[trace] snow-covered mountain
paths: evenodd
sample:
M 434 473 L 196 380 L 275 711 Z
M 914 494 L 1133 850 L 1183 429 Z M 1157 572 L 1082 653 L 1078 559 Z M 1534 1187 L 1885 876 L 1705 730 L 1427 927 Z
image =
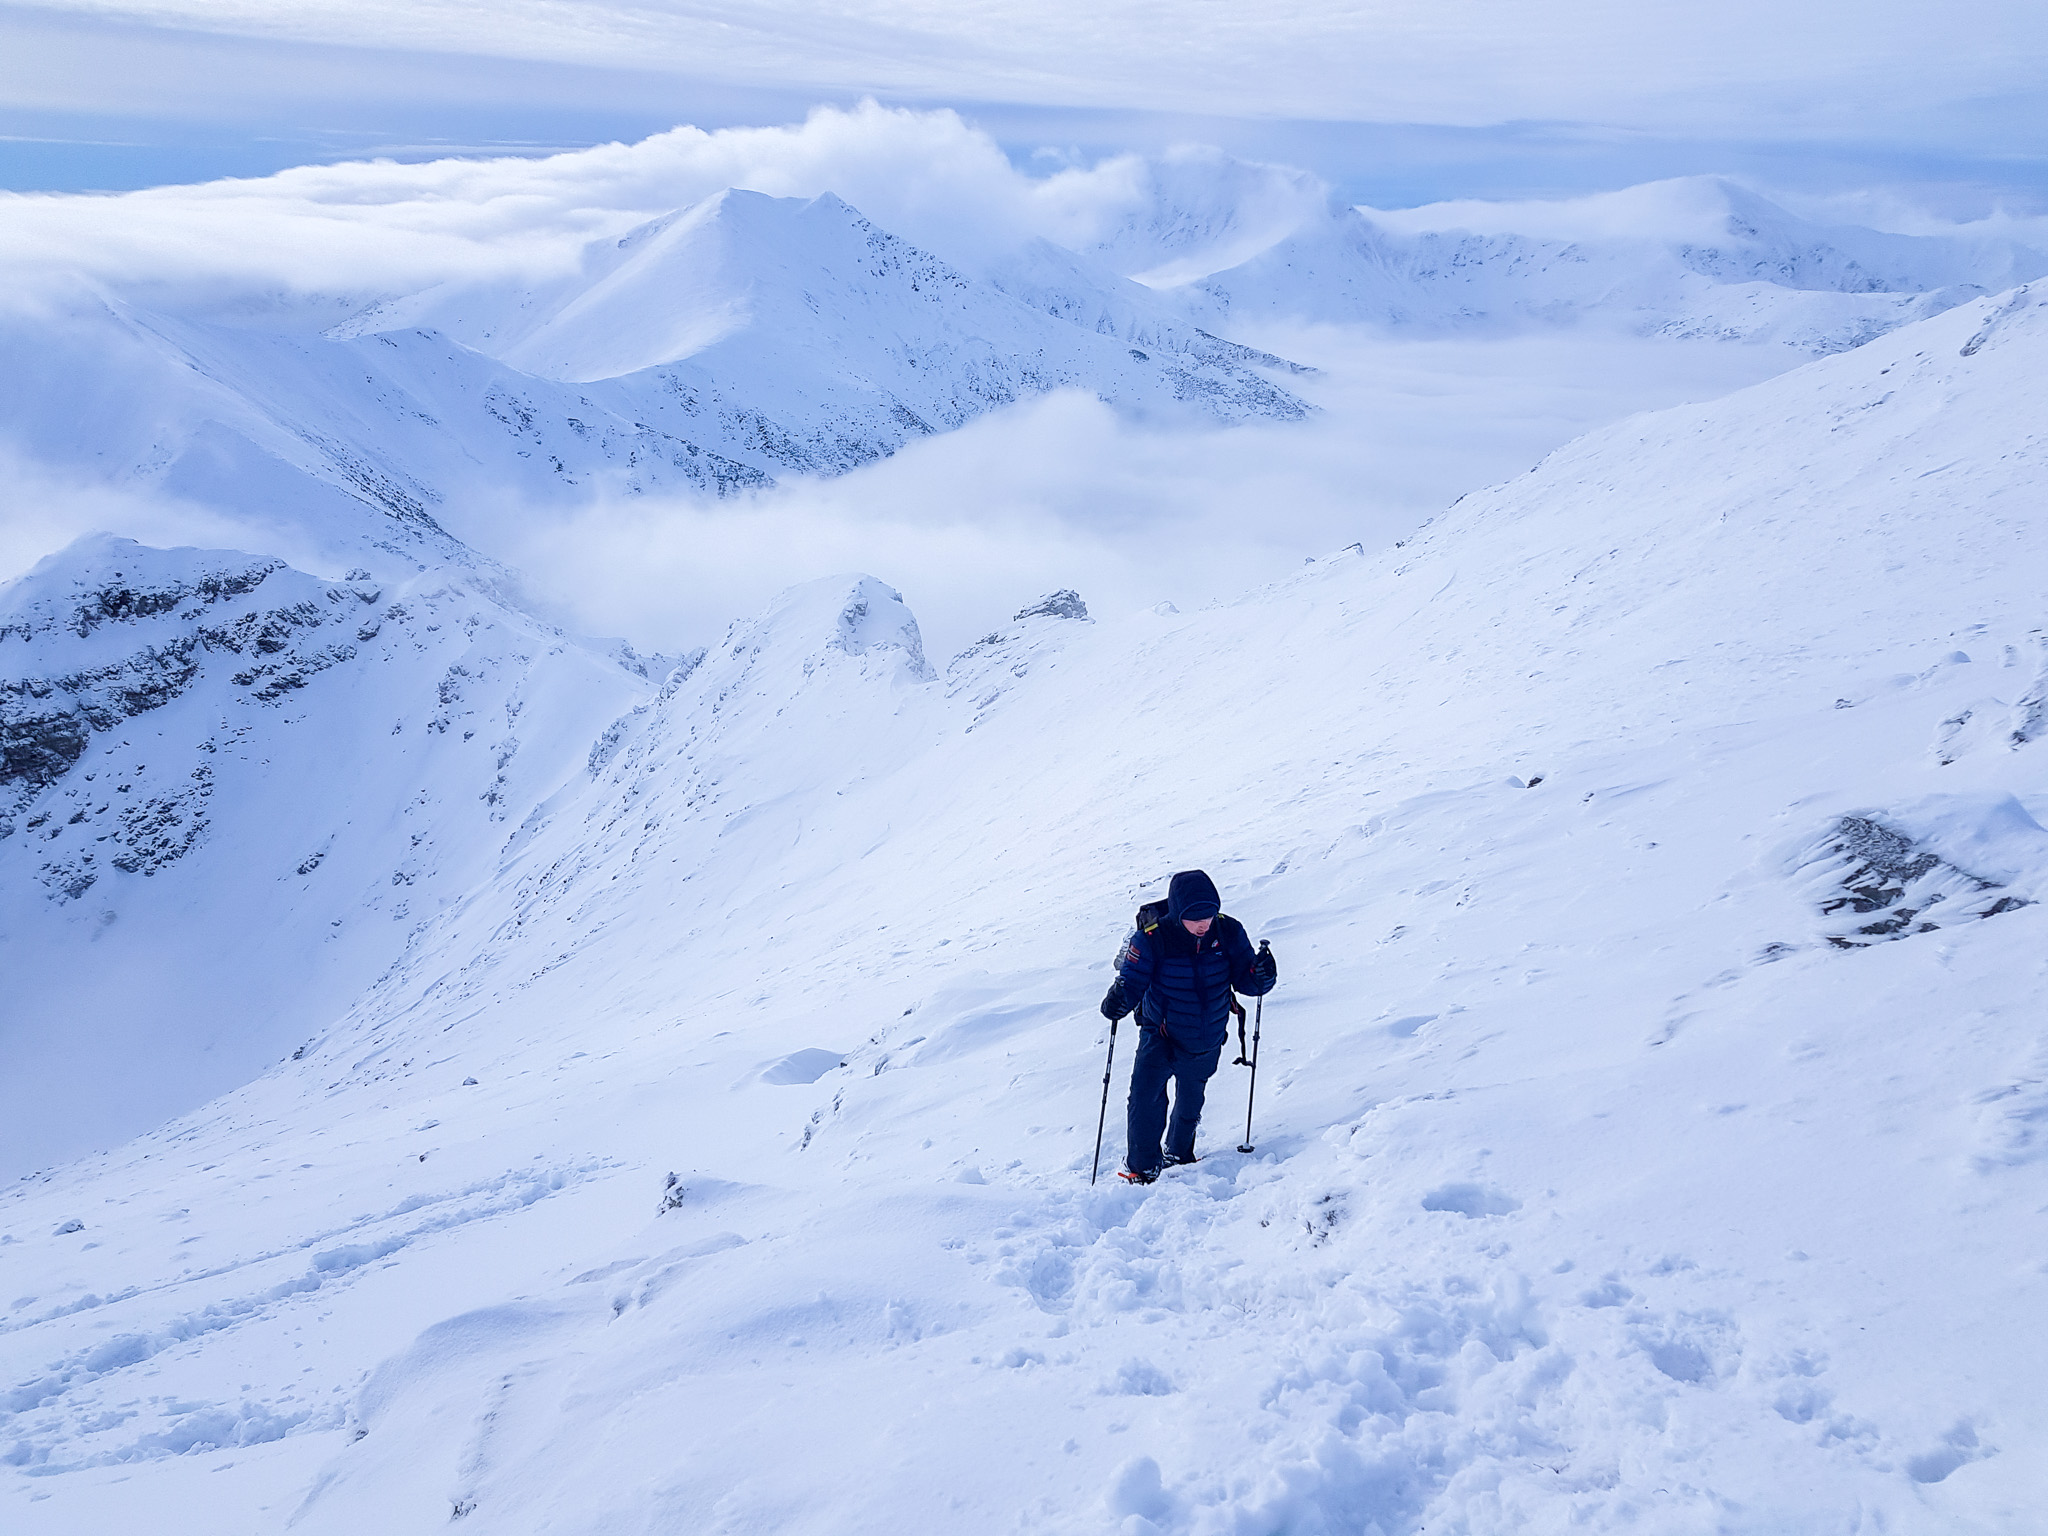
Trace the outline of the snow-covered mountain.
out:
M 384 329 L 398 315 L 424 321 L 526 373 L 584 384 L 667 369 L 638 388 L 697 393 L 769 413 L 784 432 L 864 419 L 875 409 L 863 396 L 892 395 L 884 416 L 911 414 L 922 432 L 954 426 L 990 407 L 1062 385 L 1082 384 L 1142 409 L 1173 399 L 1199 402 L 1218 418 L 1298 417 L 1301 409 L 1243 365 L 1287 366 L 1198 331 L 1138 283 L 1043 240 L 1032 241 L 998 269 L 1006 278 L 991 285 L 880 229 L 834 195 L 804 200 L 729 190 L 615 240 L 593 244 L 575 275 L 540 288 L 425 293 L 374 309 L 341 330 Z M 1142 341 L 1166 356 L 1135 358 L 1117 340 Z M 890 437 L 892 426 L 878 416 L 870 429 Z
M 1206 146 L 1184 145 L 1144 159 L 1130 155 L 1115 164 L 1127 183 L 1121 208 L 1083 244 L 1088 254 L 1145 284 L 1168 288 L 1242 263 L 1329 211 L 1327 190 L 1316 177 L 1293 167 L 1242 160 Z
M 1613 323 L 1642 334 L 1771 344 L 1789 365 L 2048 270 L 2048 256 L 2008 241 L 1898 236 L 1809 224 L 1726 180 L 1658 184 L 1573 204 L 1423 209 L 1401 214 L 1319 209 L 1302 175 L 1188 152 L 1129 168 L 1145 185 L 1080 251 L 1035 238 L 961 268 L 883 231 L 833 195 L 796 199 L 730 190 L 586 247 L 573 266 L 544 279 L 454 278 L 392 292 L 272 290 L 242 279 L 35 284 L 0 307 L 0 409 L 10 448 L 53 479 L 144 494 L 220 514 L 253 548 L 336 574 L 364 562 L 364 548 L 428 537 L 459 500 L 472 534 L 511 507 L 552 518 L 613 496 L 737 496 L 794 475 L 836 475 L 1050 389 L 1083 388 L 1140 417 L 1213 423 L 1301 420 L 1298 365 L 1241 341 L 1284 319 L 1364 323 L 1393 337 Z
M 441 285 L 364 304 L 326 330 L 308 329 L 306 315 L 330 317 L 343 299 L 227 303 L 209 289 L 199 301 L 153 307 L 83 284 L 0 311 L 0 413 L 15 447 L 55 473 L 133 488 L 219 510 L 345 568 L 360 537 L 386 538 L 385 518 L 429 525 L 450 496 L 545 506 L 661 491 L 731 495 L 790 474 L 836 475 L 999 407 L 1061 388 L 1084 388 L 1129 411 L 1218 422 L 1301 419 L 1309 408 L 1260 370 L 1301 372 L 1277 357 L 1213 338 L 1110 270 L 1036 251 L 1021 255 L 1006 286 L 971 277 L 877 228 L 837 198 L 787 199 L 730 191 L 615 240 L 597 241 L 577 272 L 540 286 Z
M 1301 375 L 1314 371 L 1273 354 L 1223 339 L 1193 325 L 1175 300 L 1119 275 L 1099 259 L 1074 252 L 1043 239 L 1034 239 L 1006 256 L 991 262 L 988 278 L 993 285 L 1020 302 L 1093 333 L 1154 351 L 1191 367 L 1229 371 L 1256 368 Z M 1276 408 L 1266 413 L 1275 419 L 1300 419 Z M 1201 385 L 1187 385 L 1190 395 L 1201 393 Z
M 1553 325 L 1590 320 L 1621 324 L 1646 334 L 1782 344 L 1809 354 L 1844 350 L 1912 321 L 2048 273 L 2048 254 L 2004 239 L 1900 235 L 1808 222 L 1733 182 L 1712 177 L 1651 184 L 1568 205 L 1457 205 L 1392 214 L 1364 208 L 1330 209 L 1236 265 L 1187 281 L 1176 290 L 1186 308 L 1219 324 L 1281 317 L 1354 322 L 1425 332 L 1456 328 Z
M 31 312 L 0 314 L 11 367 L 0 381 L 12 446 L 50 474 L 207 509 L 248 530 L 249 541 L 339 570 L 406 550 L 417 565 L 451 557 L 436 519 L 452 495 L 556 507 L 585 500 L 599 491 L 725 494 L 768 483 L 764 471 L 701 448 L 679 410 L 660 415 L 517 372 L 433 332 L 410 330 L 340 339 L 246 325 L 220 325 L 143 309 L 104 294 L 82 293 Z
M 11 1068 L 0 1082 L 0 1154 L 13 1169 L 123 1139 L 255 1075 L 345 1008 L 443 905 L 475 886 L 530 807 L 585 764 L 592 739 L 608 720 L 655 691 L 665 665 L 571 640 L 499 598 L 487 568 L 450 563 L 324 582 L 273 558 L 218 551 L 158 550 L 100 536 L 49 559 L 10 589 L 0 639 L 0 936 L 11 958 L 1 1048 Z
M 537 777 L 401 956 L 292 1060 L 131 1146 L 21 1183 L 0 1199 L 7 1494 L 31 1529 L 283 1530 L 1168 1531 L 2022 1530 L 2045 1494 L 2036 1215 L 2048 1196 L 2040 996 L 2048 871 L 2038 377 L 2048 358 L 2048 303 L 2024 289 L 1955 309 L 1729 397 L 1597 431 L 1382 555 L 1343 553 L 1231 606 L 1106 617 L 1059 593 L 937 671 L 897 593 L 867 576 L 800 587 L 650 697 L 627 684 L 576 773 Z M 1281 962 L 1265 1011 L 1255 1156 L 1234 1153 L 1241 1077 L 1218 1080 L 1200 1165 L 1146 1191 L 1086 1185 L 1105 1036 L 1093 1010 L 1130 907 L 1175 868 L 1202 864 Z M 324 617 L 392 602 L 277 571 L 231 597 L 179 596 L 177 623 L 280 589 Z M 35 589 L 29 643 L 71 646 L 80 577 Z M 454 606 L 378 663 L 435 676 Z M 320 927 L 278 922 L 269 964 L 309 965 Z M 23 815 L 84 795 L 83 759 L 39 788 Z M 206 673 L 207 725 L 255 686 Z M 83 946 L 93 904 L 38 897 Z M 337 663 L 282 699 L 356 676 Z

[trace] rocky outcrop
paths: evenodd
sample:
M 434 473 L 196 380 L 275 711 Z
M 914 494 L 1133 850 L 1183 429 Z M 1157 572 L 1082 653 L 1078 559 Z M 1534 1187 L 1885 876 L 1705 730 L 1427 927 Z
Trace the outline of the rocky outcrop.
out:
M 376 632 L 380 588 L 360 569 L 340 583 L 320 583 L 296 573 L 283 589 L 271 584 L 268 604 L 259 596 L 287 566 L 280 560 L 221 555 L 185 574 L 142 581 L 125 569 L 76 583 L 61 593 L 32 597 L 0 626 L 0 840 L 18 836 L 49 845 L 38 875 L 54 896 L 73 900 L 91 887 L 106 867 L 150 876 L 188 852 L 205 832 L 214 772 L 205 760 L 169 782 L 113 773 L 64 814 L 49 809 L 43 793 L 73 772 L 96 738 L 180 699 L 204 673 L 209 656 L 239 661 L 225 680 L 253 706 L 274 706 L 316 674 L 357 656 L 355 638 Z M 60 670 L 49 663 L 112 650 L 117 654 Z M 155 556 L 131 547 L 121 564 L 132 568 Z M 316 642 L 316 633 L 337 629 L 350 637 Z M 133 649 L 120 653 L 121 632 L 132 631 Z
M 199 653 L 216 652 L 248 657 L 252 663 L 231 678 L 260 702 L 271 703 L 314 673 L 356 654 L 346 643 L 286 654 L 300 633 L 359 615 L 362 605 L 374 604 L 381 593 L 364 572 L 325 590 L 325 604 L 309 598 L 203 623 L 206 613 L 224 601 L 255 592 L 284 562 L 265 559 L 195 580 L 140 586 L 117 579 L 84 594 L 66 613 L 27 617 L 0 628 L 0 668 L 12 661 L 3 642 L 34 639 L 39 632 L 60 628 L 83 639 L 102 626 L 168 615 L 191 621 L 191 628 L 165 642 L 147 644 L 113 662 L 52 676 L 0 676 L 0 804 L 16 807 L 68 771 L 83 753 L 93 731 L 105 731 L 177 698 L 200 672 Z
M 1844 816 L 1815 850 L 1811 863 L 1827 871 L 1830 888 L 1820 903 L 1822 915 L 1831 920 L 1824 936 L 1830 946 L 1848 950 L 2008 912 L 2031 904 L 2025 897 L 2010 892 L 2003 883 L 1957 867 L 1901 831 L 1866 816 Z

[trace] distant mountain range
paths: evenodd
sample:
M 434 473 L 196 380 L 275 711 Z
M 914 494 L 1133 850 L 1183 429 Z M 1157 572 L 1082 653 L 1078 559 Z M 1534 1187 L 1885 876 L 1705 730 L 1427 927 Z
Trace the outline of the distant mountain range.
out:
M 258 525 L 284 518 L 351 561 L 388 536 L 381 520 L 424 526 L 454 487 L 487 488 L 544 504 L 607 491 L 733 494 L 791 474 L 836 475 L 998 408 L 1062 388 L 1081 388 L 1132 412 L 1217 422 L 1302 419 L 1311 409 L 1284 386 L 1299 365 L 1210 336 L 1143 287 L 1083 257 L 1042 245 L 1023 250 L 997 279 L 974 277 L 874 226 L 837 198 L 781 199 L 732 190 L 587 251 L 580 271 L 539 287 L 444 286 L 376 299 L 324 331 L 307 331 L 298 305 L 276 318 L 219 305 L 174 313 L 84 288 L 57 305 L 0 316 L 0 343 L 10 360 L 0 403 L 17 445 L 48 466 L 229 511 Z
M 344 568 L 429 528 L 451 493 L 501 495 L 544 507 L 598 493 L 735 496 L 791 476 L 836 476 L 1002 407 L 1061 389 L 1082 389 L 1134 415 L 1215 423 L 1301 420 L 1314 409 L 1295 391 L 1310 370 L 1245 341 L 1280 320 L 1359 324 L 1403 336 L 1604 324 L 1646 334 L 1785 346 L 1787 366 L 2048 271 L 2048 254 L 2009 241 L 1906 236 L 1816 225 L 1718 178 L 1658 184 L 1587 204 L 1381 212 L 1320 205 L 1302 180 L 1201 161 L 1158 175 L 1150 204 L 1080 251 L 1035 239 L 971 267 L 946 261 L 881 229 L 838 198 L 789 199 L 732 189 L 585 248 L 575 270 L 529 282 L 448 281 L 397 294 L 209 293 L 204 301 L 168 302 L 81 284 L 60 299 L 0 314 L 0 413 L 15 447 L 58 473 L 210 507 Z
M 1185 312 L 1221 328 L 1277 318 L 1356 323 L 1419 333 L 1550 326 L 1596 320 L 1648 335 L 1782 344 L 1809 356 L 1845 350 L 1901 325 L 2048 273 L 2048 253 L 2007 239 L 1904 235 L 1810 222 L 1725 178 L 1703 177 L 1649 185 L 1575 205 L 1496 210 L 1473 206 L 1390 214 L 1364 208 L 1334 208 L 1317 213 L 1242 262 L 1189 279 L 1173 291 Z

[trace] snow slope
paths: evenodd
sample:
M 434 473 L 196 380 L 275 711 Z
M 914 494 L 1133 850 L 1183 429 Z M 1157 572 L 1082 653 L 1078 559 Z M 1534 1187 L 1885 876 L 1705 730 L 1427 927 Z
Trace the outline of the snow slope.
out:
M 174 317 L 98 293 L 81 291 L 57 303 L 0 311 L 0 332 L 12 363 L 0 385 L 10 447 L 48 472 L 209 509 L 248 529 L 250 541 L 342 569 L 375 556 L 376 546 L 427 541 L 431 561 L 449 557 L 435 517 L 453 494 L 559 507 L 599 490 L 728 493 L 768 482 L 763 471 L 700 448 L 680 410 L 661 416 L 515 372 L 432 332 L 406 331 L 343 340 Z
M 1064 600 L 1013 621 L 938 678 L 896 594 L 869 577 L 799 588 L 602 736 L 590 763 L 297 1061 L 127 1147 L 19 1185 L 0 1201 L 7 1495 L 16 1529 L 258 1531 L 887 1530 L 2007 1532 L 2041 1506 L 2044 1142 L 2044 721 L 2042 433 L 2031 390 L 2048 355 L 2048 303 L 2024 290 L 1961 308 L 1717 402 L 1626 421 L 1465 502 L 1388 556 L 1341 555 L 1226 608 L 1085 620 Z M 1092 1010 L 1128 910 L 1172 869 L 1198 863 L 1281 960 L 1264 1032 L 1255 1156 L 1233 1153 L 1241 1078 L 1224 1069 L 1196 1167 L 1145 1191 L 1085 1184 L 1104 1033 Z
M 1406 329 L 1555 325 L 1593 318 L 1647 334 L 1773 343 L 1813 355 L 1844 350 L 1911 321 L 2048 273 L 2048 254 L 2004 239 L 1902 235 L 1813 224 L 1724 178 L 1702 177 L 1650 184 L 1568 204 L 1455 204 L 1391 214 L 1365 208 L 1329 210 L 1238 264 L 1189 280 L 1173 290 L 1191 311 L 1237 324 L 1278 317 L 1361 322 Z

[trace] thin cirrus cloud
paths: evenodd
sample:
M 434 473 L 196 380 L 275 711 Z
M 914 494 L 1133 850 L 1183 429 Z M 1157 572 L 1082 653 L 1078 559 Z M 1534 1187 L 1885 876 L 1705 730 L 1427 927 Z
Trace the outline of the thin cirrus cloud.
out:
M 1691 7 L 1602 0 L 1533 7 L 1514 0 L 1383 0 L 1372 5 L 1283 0 L 1252 7 L 1230 0 L 864 0 L 752 0 L 746 5 L 685 0 L 630 4 L 441 0 L 48 0 L 33 10 L 116 24 L 345 46 L 542 61 L 830 95 L 870 92 L 905 100 L 1011 103 L 1324 120 L 1479 125 L 1532 120 L 1596 122 L 1634 130 L 1820 138 L 1942 135 L 1944 121 L 1969 134 L 2038 142 L 2048 23 L 2035 0 L 1956 0 L 1934 21 L 1920 0 L 1877 0 L 1849 9 L 1835 0 L 1729 0 Z

